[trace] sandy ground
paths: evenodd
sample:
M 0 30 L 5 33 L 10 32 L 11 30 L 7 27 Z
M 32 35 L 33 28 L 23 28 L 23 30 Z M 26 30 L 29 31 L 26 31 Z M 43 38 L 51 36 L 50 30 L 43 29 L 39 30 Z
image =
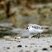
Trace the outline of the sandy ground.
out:
M 0 39 L 0 52 L 52 52 L 52 37 L 45 37 L 41 38 L 37 39 L 39 38 L 26 38 L 14 39 L 11 38 L 10 40 L 10 38 L 6 39 Z

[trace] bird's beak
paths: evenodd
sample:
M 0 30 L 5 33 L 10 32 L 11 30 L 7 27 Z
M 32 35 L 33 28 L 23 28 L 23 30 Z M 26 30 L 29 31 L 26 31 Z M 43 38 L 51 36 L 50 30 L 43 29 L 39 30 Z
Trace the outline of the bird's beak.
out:
M 28 28 L 29 27 L 25 28 L 28 29 Z

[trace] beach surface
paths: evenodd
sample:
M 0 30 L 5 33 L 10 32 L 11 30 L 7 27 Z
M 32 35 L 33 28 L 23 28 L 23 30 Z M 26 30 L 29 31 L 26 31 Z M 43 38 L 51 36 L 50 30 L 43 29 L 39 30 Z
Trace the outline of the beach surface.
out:
M 0 39 L 0 52 L 52 52 L 52 37 L 47 37 L 35 38 L 14 38 L 16 39 L 9 37 L 7 38 Z

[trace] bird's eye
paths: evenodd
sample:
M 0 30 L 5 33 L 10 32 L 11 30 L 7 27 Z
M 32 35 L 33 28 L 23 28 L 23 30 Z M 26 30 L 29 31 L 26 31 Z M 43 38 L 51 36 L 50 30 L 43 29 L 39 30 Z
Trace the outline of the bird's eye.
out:
M 29 27 L 25 28 L 28 29 L 28 28 Z

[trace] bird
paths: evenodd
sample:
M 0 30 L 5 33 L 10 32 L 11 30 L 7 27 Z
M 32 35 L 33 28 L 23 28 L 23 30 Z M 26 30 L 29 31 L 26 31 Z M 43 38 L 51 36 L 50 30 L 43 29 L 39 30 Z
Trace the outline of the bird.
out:
M 36 35 L 38 35 L 38 38 L 40 38 L 40 34 L 44 32 L 47 32 L 48 30 L 48 26 L 43 26 L 36 24 L 28 24 L 27 30 L 28 28 L 29 33 Z

